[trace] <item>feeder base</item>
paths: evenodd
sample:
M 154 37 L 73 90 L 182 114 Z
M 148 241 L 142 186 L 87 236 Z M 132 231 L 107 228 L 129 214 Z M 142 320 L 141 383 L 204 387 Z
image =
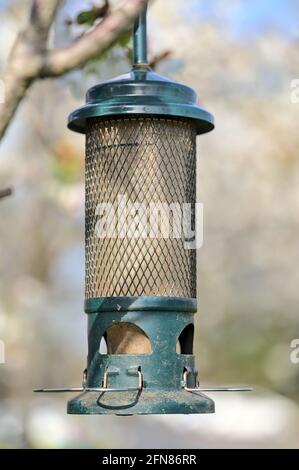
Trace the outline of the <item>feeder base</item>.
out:
M 214 413 L 215 410 L 214 403 L 209 397 L 201 393 L 192 393 L 181 390 L 157 390 L 155 391 L 143 390 L 139 392 L 115 392 L 105 393 L 91 392 L 87 391 L 68 401 L 67 414 L 100 414 L 107 415 L 111 414 L 116 415 L 155 414 L 193 414 Z

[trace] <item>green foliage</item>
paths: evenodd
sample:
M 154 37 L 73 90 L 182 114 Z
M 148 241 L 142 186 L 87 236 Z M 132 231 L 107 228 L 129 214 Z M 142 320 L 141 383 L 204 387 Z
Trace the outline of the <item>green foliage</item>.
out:
M 60 141 L 55 145 L 53 158 L 50 163 L 50 168 L 53 176 L 56 181 L 63 185 L 70 185 L 75 183 L 81 180 L 84 167 L 84 161 L 80 153 L 77 148 L 73 145 L 71 140 L 67 139 Z
M 100 7 L 93 5 L 91 9 L 83 11 L 78 14 L 76 19 L 76 23 L 80 25 L 85 25 L 90 27 L 94 25 L 97 20 L 103 18 L 108 12 L 110 7 L 109 5 L 109 1 L 105 0 L 104 4 Z
M 78 25 L 82 26 L 86 30 L 83 34 L 96 25 L 96 23 L 105 17 L 109 12 L 110 7 L 109 0 L 104 0 L 100 6 L 93 4 L 90 9 L 81 11 L 74 20 L 68 19 L 64 22 L 68 27 L 74 25 Z M 132 47 L 130 46 L 130 42 L 132 35 L 131 29 L 124 33 L 109 47 L 104 51 L 94 57 L 89 63 L 85 69 L 88 71 L 93 70 L 93 65 L 98 63 L 104 60 L 109 59 L 110 54 L 114 49 L 118 49 L 123 52 L 123 56 L 128 59 L 131 55 L 132 51 Z

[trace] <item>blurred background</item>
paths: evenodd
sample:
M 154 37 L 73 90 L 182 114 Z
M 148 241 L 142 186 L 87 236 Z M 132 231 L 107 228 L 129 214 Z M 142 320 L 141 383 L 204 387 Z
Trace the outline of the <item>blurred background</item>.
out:
M 93 416 L 70 416 L 66 414 L 67 395 L 33 395 L 32 388 L 42 386 L 76 386 L 80 385 L 87 354 L 86 318 L 83 312 L 84 262 L 84 137 L 66 130 L 68 113 L 83 103 L 86 89 L 95 83 L 126 72 L 129 68 L 129 42 L 125 41 L 83 69 L 54 80 L 39 81 L 30 89 L 0 146 L 0 187 L 13 186 L 13 195 L 0 201 L 0 338 L 5 344 L 5 364 L 0 364 L 0 447 L 15 448 L 65 447 L 70 448 L 202 448 L 225 447 L 299 447 L 299 364 L 291 364 L 291 340 L 299 337 L 299 248 L 298 244 L 299 222 L 299 105 L 291 101 L 291 81 L 299 77 L 299 6 L 297 0 L 230 0 L 156 0 L 149 10 L 149 48 L 157 72 L 192 86 L 199 93 L 200 101 L 216 118 L 216 130 L 199 138 L 198 183 L 198 201 L 204 203 L 204 244 L 198 255 L 198 292 L 200 307 L 196 320 L 195 350 L 202 385 L 245 384 L 254 386 L 256 391 L 249 394 L 210 394 L 216 402 L 216 415 L 115 417 Z M 29 1 L 0 0 L 0 75 L 15 37 L 28 11 Z M 66 0 L 57 17 L 51 41 L 57 46 L 66 44 L 84 27 L 72 23 L 79 13 L 92 5 L 91 1 Z

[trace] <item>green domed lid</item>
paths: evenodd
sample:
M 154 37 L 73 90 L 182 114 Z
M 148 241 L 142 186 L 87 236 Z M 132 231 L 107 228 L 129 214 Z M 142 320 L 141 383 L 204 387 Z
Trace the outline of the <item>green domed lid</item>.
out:
M 214 118 L 210 113 L 198 105 L 195 91 L 189 87 L 167 79 L 153 72 L 148 65 L 147 50 L 147 33 L 146 16 L 147 8 L 145 7 L 135 22 L 133 33 L 133 68 L 131 72 L 95 86 L 88 90 L 85 105 L 69 115 L 68 127 L 74 131 L 84 133 L 86 128 L 86 119 L 90 118 L 123 117 L 130 115 L 145 115 L 171 117 L 176 117 L 195 121 L 198 134 L 206 133 L 214 128 Z
M 111 80 L 97 85 L 88 90 L 86 97 L 86 104 L 70 114 L 68 122 L 68 127 L 72 130 L 83 133 L 85 132 L 87 118 L 98 117 L 118 117 L 130 115 L 145 115 L 168 116 L 191 119 L 196 122 L 198 134 L 209 132 L 214 128 L 214 118 L 210 113 L 197 104 L 197 96 L 194 90 L 189 87 L 170 80 L 151 71 L 150 68 L 142 66 L 135 66 L 130 73 L 123 75 Z

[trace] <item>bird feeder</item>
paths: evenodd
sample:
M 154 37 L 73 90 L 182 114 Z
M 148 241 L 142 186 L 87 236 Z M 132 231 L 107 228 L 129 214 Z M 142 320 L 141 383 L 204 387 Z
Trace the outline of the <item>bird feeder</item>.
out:
M 196 275 L 196 248 L 186 249 L 186 240 L 178 236 L 154 236 L 150 234 L 136 236 L 136 228 L 148 215 L 150 207 L 158 204 L 160 208 L 181 207 L 188 202 L 191 206 L 191 226 L 195 226 L 196 180 L 196 136 L 213 130 L 213 116 L 197 104 L 196 94 L 191 88 L 167 79 L 153 72 L 147 63 L 146 9 L 136 21 L 134 29 L 133 67 L 130 73 L 95 86 L 87 91 L 86 104 L 70 114 L 68 128 L 86 135 L 86 212 L 85 227 L 86 271 L 86 291 L 85 310 L 88 321 L 88 357 L 82 387 L 70 389 L 45 389 L 41 391 L 72 391 L 81 393 L 68 402 L 68 414 L 119 414 L 214 413 L 214 402 L 202 392 L 209 390 L 224 390 L 220 388 L 203 389 L 198 386 L 198 374 L 193 353 L 194 316 L 197 312 Z M 132 230 L 132 210 L 128 210 L 128 204 L 132 205 L 139 221 Z M 103 353 L 99 346 L 104 340 L 108 349 Z

